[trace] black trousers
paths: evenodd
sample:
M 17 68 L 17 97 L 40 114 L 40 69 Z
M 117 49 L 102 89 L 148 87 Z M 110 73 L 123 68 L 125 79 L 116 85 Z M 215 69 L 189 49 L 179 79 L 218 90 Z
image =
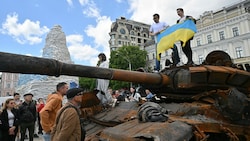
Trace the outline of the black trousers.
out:
M 172 51 L 172 61 L 174 66 L 176 66 L 180 61 L 180 59 L 177 46 L 174 44 L 174 47 L 172 49 L 173 53 Z
M 191 45 L 190 44 L 191 40 L 188 40 L 185 45 L 186 46 L 183 46 L 183 42 L 181 42 L 182 50 L 186 56 L 188 60 L 187 64 L 192 63 L 193 63 L 192 56 L 192 52 Z
M 21 137 L 21 141 L 24 141 L 26 133 L 26 129 L 28 129 L 29 133 L 29 141 L 33 141 L 34 131 L 35 126 L 35 122 L 30 122 L 28 123 L 20 123 L 20 129 Z
M 42 129 L 43 131 L 40 121 L 40 116 L 38 112 L 37 114 L 38 122 L 37 120 L 38 126 L 38 133 L 42 133 Z

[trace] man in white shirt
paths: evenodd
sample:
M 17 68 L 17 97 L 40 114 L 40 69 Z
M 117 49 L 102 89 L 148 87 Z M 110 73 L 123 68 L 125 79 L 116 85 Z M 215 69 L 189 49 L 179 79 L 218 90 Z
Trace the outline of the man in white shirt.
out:
M 156 50 L 157 50 L 157 35 L 168 27 L 170 26 L 168 24 L 164 22 L 160 22 L 159 20 L 160 18 L 159 14 L 154 14 L 153 17 L 153 19 L 155 23 L 151 25 L 149 32 L 149 36 L 150 35 L 155 37 Z M 160 69 L 160 61 L 156 59 L 156 68 L 155 68 L 158 72 Z M 156 56 L 157 55 L 157 51 L 154 52 L 156 52 Z

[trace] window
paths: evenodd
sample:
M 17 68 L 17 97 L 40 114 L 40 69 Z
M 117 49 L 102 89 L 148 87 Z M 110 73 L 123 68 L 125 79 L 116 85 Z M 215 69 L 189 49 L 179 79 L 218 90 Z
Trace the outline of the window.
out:
M 8 88 L 10 88 L 10 84 L 8 82 L 7 87 Z
M 120 34 L 119 36 L 120 40 L 122 36 Z
M 200 46 L 201 45 L 201 41 L 200 38 L 197 38 L 196 42 L 197 40 L 197 46 Z
M 241 47 L 236 47 L 235 51 L 236 49 L 236 57 L 239 58 L 243 57 L 243 51 Z
M 141 43 L 141 39 L 139 37 L 138 39 L 138 43 Z
M 121 28 L 120 31 L 121 34 L 125 34 L 126 33 L 125 29 Z
M 111 35 L 111 39 L 115 39 L 115 35 L 113 35 L 115 34 Z
M 204 59 L 203 55 L 200 55 L 198 56 L 199 64 L 202 64 L 204 60 Z
M 224 31 L 220 31 L 219 34 L 219 36 L 220 40 L 224 40 L 225 39 L 224 35 Z
M 234 37 L 239 36 L 239 32 L 238 27 L 234 27 L 233 29 L 232 27 L 233 33 L 233 35 Z
M 118 41 L 118 44 L 121 45 L 121 41 Z
M 208 43 L 212 43 L 212 36 L 211 35 L 207 35 L 207 37 Z

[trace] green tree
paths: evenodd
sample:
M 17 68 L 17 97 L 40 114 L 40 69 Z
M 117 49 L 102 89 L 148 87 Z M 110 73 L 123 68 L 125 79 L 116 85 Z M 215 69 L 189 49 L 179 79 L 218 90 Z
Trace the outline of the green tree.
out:
M 79 86 L 85 88 L 87 90 L 94 90 L 92 89 L 96 88 L 96 80 L 97 79 L 93 78 L 80 77 L 79 80 Z
M 111 51 L 110 61 L 110 68 L 129 70 L 131 66 L 131 70 L 135 70 L 139 68 L 144 68 L 146 64 L 146 60 L 147 52 L 144 50 L 139 50 L 141 49 L 137 46 L 124 46 L 115 51 Z M 117 89 L 129 87 L 130 83 L 128 82 L 124 82 L 112 80 L 110 83 L 110 87 L 114 88 L 112 89 Z

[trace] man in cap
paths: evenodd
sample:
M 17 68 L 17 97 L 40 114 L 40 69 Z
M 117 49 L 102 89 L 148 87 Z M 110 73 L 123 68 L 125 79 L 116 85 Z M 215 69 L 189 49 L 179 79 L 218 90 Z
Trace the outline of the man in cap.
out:
M 29 93 L 25 94 L 24 95 L 24 101 L 20 107 L 19 108 L 20 123 L 21 141 L 24 141 L 26 133 L 26 129 L 28 129 L 29 133 L 29 141 L 33 141 L 33 137 L 35 125 L 36 117 L 36 106 L 34 102 L 32 102 L 33 94 Z
M 69 89 L 66 94 L 68 102 L 61 108 L 57 114 L 55 124 L 51 133 L 51 140 L 54 141 L 60 141 L 64 140 L 71 141 L 79 141 L 84 139 L 81 139 L 81 134 L 80 115 L 80 111 L 79 107 L 80 107 L 82 101 L 82 97 L 84 89 L 80 88 L 71 88 L 73 89 Z

